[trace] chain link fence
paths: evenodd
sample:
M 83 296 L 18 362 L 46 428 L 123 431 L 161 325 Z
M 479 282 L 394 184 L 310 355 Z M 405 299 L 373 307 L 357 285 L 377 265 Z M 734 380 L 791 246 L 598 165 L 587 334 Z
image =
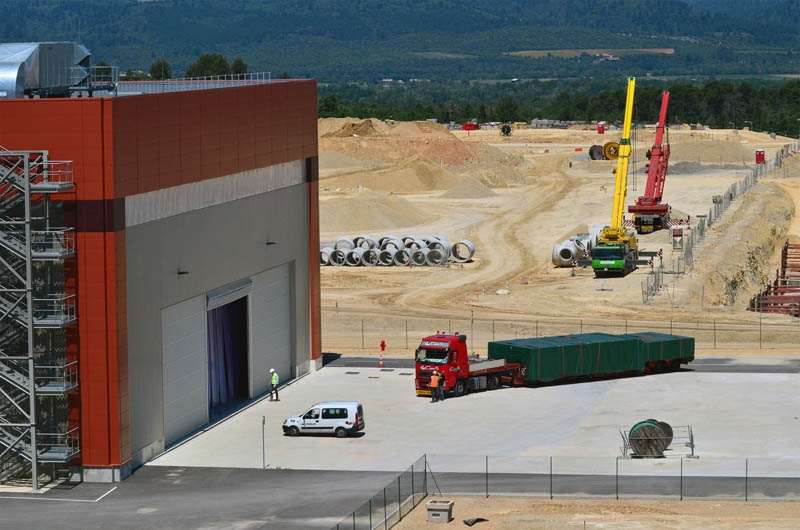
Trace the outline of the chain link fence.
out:
M 419 504 L 427 495 L 427 485 L 426 460 L 423 456 L 411 466 L 374 495 L 357 509 L 337 524 L 332 530 L 388 530 L 397 524 Z
M 793 458 L 757 458 L 691 457 L 684 454 L 659 458 L 605 457 L 515 457 L 480 455 L 452 455 L 426 454 L 331 530 L 388 530 L 395 526 L 427 497 L 503 496 L 510 497 L 528 496 L 545 498 L 587 496 L 621 499 L 664 498 L 676 500 L 708 498 L 745 501 L 777 499 L 800 500 L 800 460 Z
M 324 353 L 379 353 L 381 340 L 386 342 L 387 354 L 409 353 L 415 350 L 422 338 L 437 331 L 466 334 L 470 352 L 486 356 L 488 342 L 531 337 L 552 336 L 598 332 L 619 334 L 651 331 L 693 337 L 698 348 L 712 349 L 763 348 L 796 348 L 800 340 L 800 329 L 795 319 L 785 324 L 762 323 L 746 324 L 713 320 L 709 321 L 584 319 L 556 317 L 522 321 L 430 318 L 409 318 L 389 316 L 363 318 L 333 312 L 324 314 L 322 334 Z

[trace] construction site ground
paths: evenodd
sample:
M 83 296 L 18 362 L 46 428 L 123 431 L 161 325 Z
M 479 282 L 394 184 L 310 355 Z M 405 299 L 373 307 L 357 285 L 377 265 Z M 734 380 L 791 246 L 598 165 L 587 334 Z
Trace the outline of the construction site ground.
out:
M 331 246 L 340 236 L 442 235 L 452 243 L 464 238 L 474 243 L 475 255 L 471 262 L 447 267 L 322 267 L 321 275 L 324 321 L 323 350 L 349 353 L 336 333 L 352 333 L 345 321 L 382 316 L 388 319 L 415 317 L 488 320 L 527 320 L 554 317 L 583 318 L 611 324 L 625 320 L 789 324 L 793 321 L 788 315 L 763 315 L 745 310 L 751 297 L 774 278 L 784 242 L 800 243 L 800 225 L 794 213 L 800 194 L 800 155 L 787 158 L 781 166 L 732 203 L 694 251 L 694 264 L 681 275 L 669 276 L 658 295 L 643 304 L 642 285 L 650 270 L 645 265 L 624 278 L 596 279 L 591 268 L 555 268 L 552 263 L 552 248 L 575 234 L 610 223 L 616 162 L 588 160 L 589 146 L 619 139 L 613 129 L 602 135 L 586 129 L 517 129 L 507 138 L 495 130 L 451 131 L 432 123 L 402 123 L 391 126 L 376 120 L 329 119 L 319 121 L 321 246 Z M 671 205 L 674 219 L 709 214 L 714 196 L 723 195 L 754 167 L 754 149 L 765 148 L 768 161 L 792 139 L 744 130 L 700 130 L 673 126 L 667 134 L 672 147 L 663 201 Z M 635 130 L 626 204 L 632 203 L 645 190 L 645 151 L 653 144 L 654 127 Z M 639 236 L 642 251 L 663 251 L 665 269 L 680 266 L 666 230 Z M 387 354 L 402 355 L 411 353 L 396 343 L 388 345 Z M 738 345 L 762 351 L 757 343 Z M 712 350 L 711 343 L 697 345 Z
M 644 305 L 641 285 L 649 269 L 643 266 L 625 278 L 595 279 L 591 269 L 554 268 L 551 259 L 552 247 L 574 235 L 610 222 L 616 162 L 588 160 L 589 146 L 619 140 L 619 131 L 608 130 L 601 136 L 593 129 L 515 129 L 509 138 L 495 130 L 451 131 L 432 123 L 401 123 L 391 126 L 376 120 L 337 119 L 319 122 L 321 246 L 331 245 L 341 236 L 442 235 L 452 242 L 467 238 L 475 244 L 475 257 L 470 263 L 446 268 L 416 267 L 323 267 L 321 272 L 324 330 L 323 351 L 377 355 L 378 347 L 351 347 L 348 338 L 359 319 L 402 319 L 410 317 L 523 321 L 556 317 L 588 319 L 616 324 L 623 320 L 722 322 L 754 326 L 760 323 L 793 325 L 788 315 L 763 315 L 745 310 L 751 297 L 774 278 L 784 242 L 800 243 L 800 224 L 794 212 L 800 198 L 800 165 L 795 154 L 746 193 L 735 200 L 694 251 L 694 264 Z M 783 529 L 796 528 L 800 509 L 797 502 L 682 501 L 649 500 L 482 498 L 455 498 L 455 519 L 449 525 L 463 527 L 461 520 L 478 516 L 489 520 L 474 527 L 489 530 L 525 528 Z M 765 148 L 767 161 L 793 139 L 745 130 L 694 130 L 687 125 L 670 128 L 671 158 L 663 201 L 670 204 L 675 218 L 709 214 L 714 196 L 722 195 L 753 168 L 755 148 Z M 734 335 L 722 338 L 726 346 L 699 344 L 697 355 L 800 357 L 795 338 L 773 340 L 776 347 L 737 342 Z M 626 205 L 644 192 L 646 152 L 656 133 L 652 125 L 635 131 Z M 665 264 L 675 263 L 667 230 L 639 237 L 643 250 L 664 249 Z M 424 503 L 397 527 L 402 530 L 443 526 L 427 523 Z M 416 344 L 388 344 L 386 355 L 411 357 Z M 762 414 L 790 414 L 788 408 Z M 749 384 L 739 390 L 747 397 Z

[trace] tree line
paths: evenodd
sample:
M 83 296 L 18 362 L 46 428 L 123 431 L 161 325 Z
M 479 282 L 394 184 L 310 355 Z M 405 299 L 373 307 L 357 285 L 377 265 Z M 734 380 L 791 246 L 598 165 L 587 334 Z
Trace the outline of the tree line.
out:
M 548 87 L 547 83 L 533 82 L 517 83 L 443 85 L 435 83 L 423 83 L 390 87 L 340 85 L 319 87 L 319 117 L 346 117 L 392 119 L 405 121 L 435 119 L 441 123 L 528 121 L 539 118 L 556 120 L 593 122 L 602 120 L 612 122 L 622 120 L 625 104 L 625 88 L 608 88 L 594 92 L 587 91 L 591 83 L 576 87 L 561 83 Z M 634 103 L 634 121 L 654 123 L 658 118 L 663 90 L 670 91 L 669 123 L 699 123 L 716 128 L 748 128 L 796 137 L 800 134 L 800 80 L 792 80 L 774 85 L 757 87 L 750 83 L 721 80 L 711 80 L 701 85 L 684 81 L 666 86 L 637 86 Z

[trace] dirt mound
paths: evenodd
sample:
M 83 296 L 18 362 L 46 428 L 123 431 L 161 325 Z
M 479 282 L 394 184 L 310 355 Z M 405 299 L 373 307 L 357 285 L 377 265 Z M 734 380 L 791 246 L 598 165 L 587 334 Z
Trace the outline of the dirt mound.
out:
M 380 162 L 374 161 L 356 159 L 348 156 L 342 153 L 330 151 L 319 152 L 319 160 L 320 172 L 338 172 L 350 170 L 357 170 L 384 166 Z
M 362 137 L 379 136 L 385 134 L 389 128 L 382 122 L 375 119 L 371 119 L 356 121 L 348 119 L 338 128 L 331 130 L 331 127 L 324 127 L 330 132 L 322 133 L 320 131 L 320 136 L 324 138 L 335 137 L 341 138 L 354 137 Z
M 365 170 L 325 179 L 325 186 L 329 189 L 353 189 L 364 188 L 376 191 L 389 191 L 401 193 L 412 193 L 428 191 L 449 189 L 457 184 L 461 177 L 420 155 L 414 155 L 398 164 L 388 168 L 375 170 Z
M 463 199 L 477 199 L 495 196 L 495 192 L 473 177 L 468 176 L 462 179 L 452 188 L 441 196 L 442 198 Z
M 715 239 L 695 257 L 700 270 L 707 270 L 709 274 L 705 286 L 705 302 L 713 306 L 736 307 L 740 309 L 746 306 L 750 296 L 773 278 L 776 264 L 771 262 L 774 251 L 786 238 L 791 219 L 794 215 L 795 207 L 790 196 L 775 183 L 759 183 L 739 199 L 743 203 L 734 215 L 724 215 L 712 230 L 721 236 Z
M 332 233 L 336 235 L 394 229 L 417 225 L 425 222 L 431 217 L 423 211 L 417 208 L 403 198 L 389 194 L 366 191 L 349 197 L 333 197 L 320 200 L 320 232 L 325 233 Z

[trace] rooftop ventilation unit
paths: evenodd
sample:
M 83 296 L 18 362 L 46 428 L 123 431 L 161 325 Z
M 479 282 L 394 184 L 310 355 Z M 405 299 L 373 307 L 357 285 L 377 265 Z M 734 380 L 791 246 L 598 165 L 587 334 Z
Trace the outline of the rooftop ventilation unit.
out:
M 85 46 L 69 42 L 48 42 L 46 43 L 20 43 L 0 44 L 0 98 L 14 98 L 33 97 L 48 98 L 67 97 L 86 94 L 90 96 L 99 91 L 115 93 L 118 79 L 118 67 L 106 66 L 91 66 L 91 54 Z

